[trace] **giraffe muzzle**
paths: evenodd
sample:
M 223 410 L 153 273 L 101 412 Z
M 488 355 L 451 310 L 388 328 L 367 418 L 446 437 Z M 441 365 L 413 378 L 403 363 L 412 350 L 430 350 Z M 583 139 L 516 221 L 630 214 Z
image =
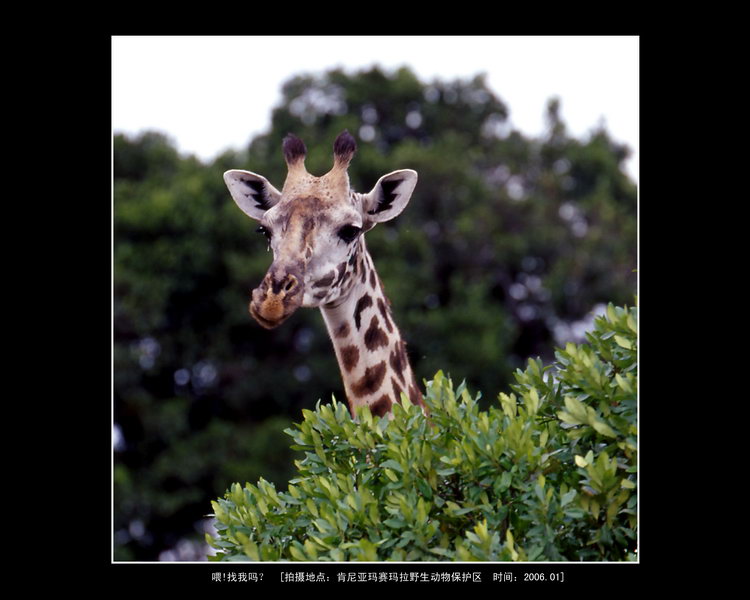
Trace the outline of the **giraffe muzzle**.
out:
M 302 276 L 291 272 L 281 272 L 269 270 L 259 287 L 252 291 L 252 297 L 249 307 L 249 312 L 261 326 L 267 329 L 272 329 L 279 326 L 301 306 L 303 297 Z

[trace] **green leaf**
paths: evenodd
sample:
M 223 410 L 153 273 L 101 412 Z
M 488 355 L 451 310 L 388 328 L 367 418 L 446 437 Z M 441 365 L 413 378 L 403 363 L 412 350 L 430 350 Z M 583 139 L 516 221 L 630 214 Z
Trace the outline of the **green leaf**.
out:
M 529 390 L 528 394 L 525 398 L 525 403 L 529 415 L 535 415 L 537 412 L 539 407 L 540 401 L 538 393 L 536 389 L 532 387 Z
M 401 473 L 404 473 L 404 468 L 398 462 L 393 459 L 389 459 L 381 463 L 381 467 L 390 469 L 395 470 Z
M 383 470 L 385 474 L 391 481 L 396 482 L 399 480 L 398 476 L 391 470 L 387 468 Z
M 502 473 L 499 479 L 499 487 L 500 491 L 505 491 L 510 487 L 512 480 L 512 475 L 508 470 Z
M 243 553 L 247 556 L 254 561 L 259 561 L 261 560 L 257 545 L 252 541 L 247 541 L 243 546 Z
M 307 557 L 305 556 L 304 552 L 294 545 L 289 545 L 289 551 L 293 559 L 299 561 L 306 561 Z
M 516 398 L 515 394 L 506 395 L 505 393 L 500 393 L 498 397 L 501 403 L 502 409 L 506 416 L 510 418 L 514 418 L 517 413 L 517 405 Z
M 427 522 L 428 514 L 428 509 L 427 505 L 421 497 L 417 504 L 417 518 L 416 520 L 418 524 L 423 525 Z
M 564 404 L 568 413 L 580 424 L 586 423 L 588 419 L 588 414 L 586 410 L 586 406 L 582 404 L 579 400 L 571 396 L 565 396 L 564 400 Z
M 577 494 L 576 490 L 572 489 L 563 495 L 560 500 L 560 506 L 563 507 L 567 506 L 574 499 Z
M 507 548 L 511 555 L 512 560 L 518 560 L 519 556 L 518 552 L 516 551 L 514 546 L 515 544 L 513 535 L 510 529 L 506 529 L 506 540 L 505 547 Z
M 594 429 L 599 433 L 605 436 L 613 438 L 617 436 L 616 432 L 608 425 L 602 421 L 598 420 L 594 420 L 591 424 Z
M 565 423 L 572 425 L 577 425 L 582 424 L 582 421 L 567 412 L 563 411 L 558 411 L 556 414 L 558 418 Z
M 615 378 L 620 388 L 627 393 L 632 393 L 632 389 L 628 381 L 623 378 L 619 373 L 615 374 Z
M 478 535 L 470 531 L 469 531 L 467 532 L 466 533 L 466 538 L 470 541 L 476 544 L 481 544 L 481 541 Z
M 610 303 L 607 307 L 606 309 L 607 315 L 611 323 L 612 322 L 613 323 L 617 321 L 617 313 L 616 313 L 614 305 Z
M 429 483 L 425 480 L 421 478 L 416 480 L 416 484 L 422 496 L 428 500 L 431 500 L 433 496 L 433 492 L 432 488 Z
M 615 335 L 614 338 L 618 345 L 626 349 L 631 350 L 632 346 L 631 342 L 627 339 L 619 335 Z
M 362 539 L 359 543 L 358 547 L 361 551 L 360 559 L 366 561 L 374 562 L 378 560 L 377 551 L 377 547 L 373 543 L 366 539 Z

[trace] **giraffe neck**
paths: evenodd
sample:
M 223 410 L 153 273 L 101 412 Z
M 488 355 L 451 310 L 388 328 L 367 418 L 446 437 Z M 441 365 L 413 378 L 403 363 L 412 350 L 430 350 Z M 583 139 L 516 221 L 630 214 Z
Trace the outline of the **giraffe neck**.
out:
M 350 410 L 353 417 L 357 406 L 368 405 L 373 413 L 380 416 L 389 413 L 393 403 L 401 401 L 401 392 L 406 393 L 411 402 L 424 406 L 422 397 L 407 356 L 406 345 L 391 315 L 390 306 L 362 236 L 352 274 L 353 284 L 347 294 L 338 301 L 321 307 L 322 314 L 332 341 L 342 377 Z

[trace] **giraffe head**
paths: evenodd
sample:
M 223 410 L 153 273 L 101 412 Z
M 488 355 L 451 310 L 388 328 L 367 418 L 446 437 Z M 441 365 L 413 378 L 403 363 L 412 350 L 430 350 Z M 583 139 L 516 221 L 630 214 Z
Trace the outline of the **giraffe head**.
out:
M 356 149 L 356 142 L 346 130 L 336 138 L 333 146 L 334 164 L 329 172 L 319 177 L 309 174 L 304 166 L 306 147 L 300 139 L 290 134 L 283 140 L 282 151 L 289 171 L 280 192 L 263 176 L 245 170 L 229 170 L 223 176 L 233 198 L 243 212 L 260 223 L 258 231 L 266 235 L 273 254 L 273 261 L 261 283 L 253 292 L 249 308 L 251 315 L 264 327 L 270 329 L 278 326 L 300 307 L 317 307 L 336 304 L 351 288 L 362 252 L 362 234 L 381 222 L 394 218 L 405 208 L 416 184 L 418 174 L 411 170 L 394 171 L 381 177 L 369 193 L 359 194 L 351 191 L 347 169 Z

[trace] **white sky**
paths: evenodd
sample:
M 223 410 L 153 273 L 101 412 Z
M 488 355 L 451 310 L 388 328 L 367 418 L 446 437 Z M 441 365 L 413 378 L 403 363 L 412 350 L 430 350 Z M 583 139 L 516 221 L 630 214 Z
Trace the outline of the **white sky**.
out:
M 351 72 L 376 64 L 387 70 L 408 65 L 422 81 L 464 79 L 486 72 L 488 85 L 509 108 L 511 125 L 527 135 L 538 136 L 544 131 L 546 103 L 553 96 L 561 98 L 561 116 L 570 134 L 581 139 L 603 121 L 614 140 L 626 143 L 633 152 L 626 169 L 638 181 L 639 107 L 639 40 L 637 36 L 454 36 L 372 36 L 164 37 L 113 36 L 112 42 L 112 131 L 134 134 L 146 129 L 157 129 L 172 138 L 181 152 L 192 153 L 208 161 L 227 148 L 242 149 L 256 134 L 269 130 L 271 111 L 281 100 L 280 86 L 293 75 L 306 72 L 319 73 L 339 66 Z

